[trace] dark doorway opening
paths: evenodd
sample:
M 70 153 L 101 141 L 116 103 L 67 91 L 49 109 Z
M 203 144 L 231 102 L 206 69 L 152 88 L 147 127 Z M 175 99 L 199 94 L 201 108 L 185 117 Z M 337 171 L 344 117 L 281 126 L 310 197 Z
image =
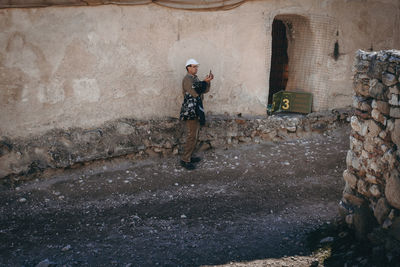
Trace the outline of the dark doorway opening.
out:
M 288 42 L 286 34 L 286 27 L 284 23 L 280 20 L 274 19 L 272 27 L 272 47 L 271 66 L 269 86 L 269 92 L 268 103 L 271 104 L 273 94 L 282 90 L 285 90 L 288 79 L 288 53 L 287 55 Z

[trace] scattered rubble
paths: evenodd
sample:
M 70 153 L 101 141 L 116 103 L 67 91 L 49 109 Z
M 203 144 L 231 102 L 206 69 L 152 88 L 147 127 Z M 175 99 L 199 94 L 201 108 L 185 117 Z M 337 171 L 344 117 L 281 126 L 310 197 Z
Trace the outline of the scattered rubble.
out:
M 6 266 L 57 266 L 157 266 L 196 266 L 230 264 L 240 266 L 273 263 L 277 266 L 316 266 L 329 258 L 327 249 L 320 252 L 308 245 L 309 232 L 318 231 L 325 224 L 336 219 L 338 206 L 344 184 L 340 173 L 345 167 L 345 157 L 349 144 L 349 124 L 344 125 L 334 130 L 311 138 L 235 146 L 198 152 L 202 160 L 194 171 L 190 172 L 180 167 L 178 156 L 133 161 L 123 157 L 94 162 L 77 168 L 70 168 L 49 176 L 43 175 L 19 185 L 19 190 L 13 187 L 1 187 L 0 202 L 0 266 Z M 317 243 L 327 237 L 335 237 L 333 244 L 340 239 L 331 232 L 316 237 Z M 23 197 L 29 200 L 22 204 L 17 201 Z

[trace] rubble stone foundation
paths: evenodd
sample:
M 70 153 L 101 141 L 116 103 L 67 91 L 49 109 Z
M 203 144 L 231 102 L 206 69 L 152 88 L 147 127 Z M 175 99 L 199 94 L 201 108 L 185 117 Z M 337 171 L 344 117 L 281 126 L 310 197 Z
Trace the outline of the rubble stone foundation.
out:
M 176 155 L 180 153 L 184 139 L 184 123 L 174 118 L 169 119 L 144 121 L 129 119 L 123 119 L 111 121 L 93 129 L 72 128 L 65 130 L 52 130 L 43 135 L 12 139 L 6 136 L 0 137 L 0 179 L 8 176 L 25 174 L 44 169 L 69 167 L 77 163 L 82 163 L 95 160 L 128 155 L 134 159 L 140 159 L 150 156 L 158 157 Z M 310 113 L 309 115 L 284 114 L 269 116 L 252 117 L 208 116 L 206 126 L 202 127 L 199 138 L 199 149 L 204 150 L 211 148 L 220 148 L 241 143 L 257 143 L 310 137 L 333 129 L 347 122 L 349 117 L 348 110 Z

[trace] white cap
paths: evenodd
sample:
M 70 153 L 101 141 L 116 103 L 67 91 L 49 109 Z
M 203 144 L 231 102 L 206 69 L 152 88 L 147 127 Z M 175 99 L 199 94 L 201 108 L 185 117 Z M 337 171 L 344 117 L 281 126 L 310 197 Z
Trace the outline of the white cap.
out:
M 199 65 L 199 63 L 194 59 L 191 59 L 187 60 L 185 67 L 187 67 L 189 65 Z

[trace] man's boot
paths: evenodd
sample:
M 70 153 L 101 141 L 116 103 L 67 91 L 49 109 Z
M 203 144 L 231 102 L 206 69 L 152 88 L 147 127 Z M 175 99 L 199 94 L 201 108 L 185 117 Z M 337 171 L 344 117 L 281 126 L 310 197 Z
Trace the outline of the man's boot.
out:
M 186 162 L 182 160 L 180 162 L 181 166 L 187 169 L 188 170 L 194 170 L 195 168 L 195 166 L 190 162 Z

